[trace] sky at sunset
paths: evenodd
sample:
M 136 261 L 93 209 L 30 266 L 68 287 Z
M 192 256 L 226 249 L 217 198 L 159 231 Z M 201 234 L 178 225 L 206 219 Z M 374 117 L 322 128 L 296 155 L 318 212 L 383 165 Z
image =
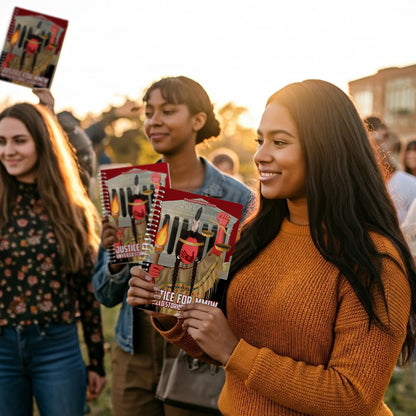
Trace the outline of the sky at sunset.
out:
M 3 44 L 14 5 L 70 20 L 60 59 L 51 89 L 56 101 L 56 110 L 72 109 L 80 118 L 88 112 L 99 113 L 111 105 L 121 104 L 126 96 L 132 99 L 141 99 L 143 90 L 153 81 L 167 75 L 187 75 L 202 84 L 217 107 L 231 101 L 249 109 L 248 124 L 256 128 L 268 96 L 288 83 L 310 78 L 321 78 L 333 83 L 347 92 L 347 81 L 370 75 L 385 67 L 416 64 L 416 28 L 414 22 L 416 11 L 416 0 L 350 0 L 346 2 L 323 0 L 255 0 L 120 0 L 116 1 L 80 0 L 61 1 L 43 0 L 0 0 L 0 42 Z M 24 100 L 38 102 L 29 88 L 0 81 L 0 100 L 9 97 L 12 102 Z

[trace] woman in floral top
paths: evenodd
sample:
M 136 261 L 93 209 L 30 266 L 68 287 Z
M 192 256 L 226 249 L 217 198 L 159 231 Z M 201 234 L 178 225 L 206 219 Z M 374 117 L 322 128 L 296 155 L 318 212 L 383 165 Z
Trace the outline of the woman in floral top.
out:
M 103 360 L 104 353 L 100 309 L 92 290 L 91 280 L 96 252 L 99 241 L 97 230 L 97 213 L 81 182 L 74 153 L 54 116 L 42 106 L 21 103 L 10 107 L 0 114 L 0 330 L 0 412 L 2 416 L 31 415 L 33 395 L 42 416 L 57 415 L 84 416 L 87 382 L 90 398 L 98 397 L 105 383 Z M 76 318 L 79 311 L 90 364 L 86 369 L 81 354 L 77 331 Z

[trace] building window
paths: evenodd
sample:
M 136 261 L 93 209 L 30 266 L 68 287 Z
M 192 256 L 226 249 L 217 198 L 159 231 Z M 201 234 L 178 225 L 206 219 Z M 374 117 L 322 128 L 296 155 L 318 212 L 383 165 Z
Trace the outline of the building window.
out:
M 390 80 L 386 82 L 386 110 L 388 113 L 400 115 L 401 114 L 410 114 L 414 112 L 415 108 L 415 89 L 413 85 L 412 78 L 408 77 L 404 78 L 398 78 Z
M 364 90 L 362 91 L 358 91 L 354 93 L 353 98 L 359 111 L 362 116 L 366 116 L 373 113 L 373 92 L 369 90 Z

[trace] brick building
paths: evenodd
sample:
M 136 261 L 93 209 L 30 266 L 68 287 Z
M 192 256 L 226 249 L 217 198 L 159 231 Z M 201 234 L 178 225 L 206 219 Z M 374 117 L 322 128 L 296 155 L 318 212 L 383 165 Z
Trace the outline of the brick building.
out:
M 411 139 L 416 139 L 416 64 L 404 67 L 395 67 L 380 69 L 376 74 L 348 82 L 349 93 L 353 98 L 362 116 L 376 115 L 384 120 L 391 130 L 397 134 L 405 142 Z

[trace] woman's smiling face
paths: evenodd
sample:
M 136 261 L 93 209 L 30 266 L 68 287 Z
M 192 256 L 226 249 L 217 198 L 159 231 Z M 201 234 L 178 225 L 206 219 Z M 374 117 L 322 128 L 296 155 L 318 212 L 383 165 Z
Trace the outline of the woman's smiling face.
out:
M 9 175 L 16 177 L 16 179 L 22 182 L 33 183 L 37 176 L 37 164 L 38 158 L 35 141 L 27 129 L 24 123 L 17 119 L 12 117 L 5 117 L 0 122 L 0 161 L 4 166 Z
M 194 148 L 198 129 L 201 128 L 197 122 L 196 117 L 191 115 L 186 104 L 175 104 L 169 103 L 164 99 L 160 90 L 156 89 L 150 93 L 149 99 L 146 104 L 144 125 L 146 133 L 155 151 L 161 154 L 175 154 L 184 149 Z
M 258 147 L 254 156 L 254 160 L 258 169 L 262 195 L 268 199 L 291 199 L 293 200 L 306 197 L 306 167 L 300 141 L 297 127 L 286 108 L 275 102 L 271 102 L 266 108 L 263 114 L 258 131 Z

